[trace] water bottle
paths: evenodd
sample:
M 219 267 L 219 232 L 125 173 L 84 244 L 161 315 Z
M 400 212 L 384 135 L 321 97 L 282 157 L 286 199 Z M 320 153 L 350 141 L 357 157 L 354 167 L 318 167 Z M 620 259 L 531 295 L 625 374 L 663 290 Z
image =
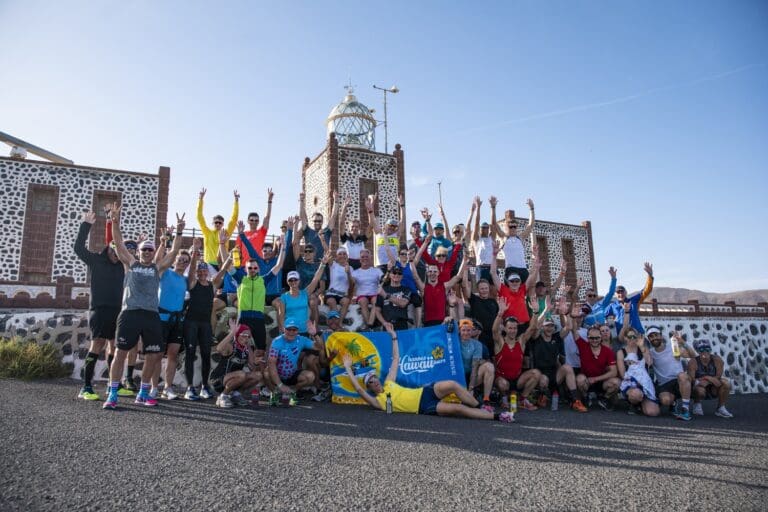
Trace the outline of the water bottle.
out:
M 554 391 L 552 395 L 551 409 L 552 411 L 556 411 L 558 410 L 559 402 L 559 395 L 558 391 Z
M 259 406 L 259 402 L 261 390 L 258 386 L 252 390 L 251 395 L 251 406 L 253 407 L 257 407 Z
M 591 408 L 594 403 L 597 399 L 597 394 L 594 392 L 589 392 L 587 398 L 587 408 Z
M 517 394 L 516 392 L 512 392 L 509 398 L 510 412 L 515 413 L 517 412 Z
M 392 414 L 393 412 L 393 408 L 392 401 L 390 393 L 386 393 L 386 413 L 388 414 Z
M 241 265 L 241 258 L 240 251 L 238 247 L 234 247 L 232 250 L 233 266 L 238 269 Z
M 680 359 L 681 355 L 679 344 L 676 337 L 673 336 L 671 339 L 671 343 L 672 353 L 675 358 L 676 359 Z

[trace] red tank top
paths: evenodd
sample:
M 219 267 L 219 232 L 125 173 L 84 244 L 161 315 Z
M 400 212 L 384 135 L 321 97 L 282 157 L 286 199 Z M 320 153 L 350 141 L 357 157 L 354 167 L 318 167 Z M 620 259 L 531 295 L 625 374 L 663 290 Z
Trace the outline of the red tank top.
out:
M 509 380 L 513 380 L 518 378 L 521 372 L 523 359 L 523 351 L 520 343 L 515 343 L 514 348 L 510 348 L 508 344 L 504 343 L 500 351 L 494 355 L 494 359 L 497 375 Z
M 445 287 L 443 283 L 439 283 L 434 286 L 426 284 L 424 288 L 424 321 L 434 321 L 438 320 L 442 321 L 445 317 L 445 309 L 447 301 Z

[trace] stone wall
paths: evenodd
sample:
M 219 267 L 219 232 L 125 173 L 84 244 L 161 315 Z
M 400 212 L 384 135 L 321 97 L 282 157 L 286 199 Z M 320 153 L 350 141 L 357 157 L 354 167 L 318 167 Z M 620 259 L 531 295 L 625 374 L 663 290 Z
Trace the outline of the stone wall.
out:
M 315 160 L 305 166 L 303 173 L 303 190 L 305 194 L 305 207 L 311 228 L 311 219 L 313 214 L 317 212 L 323 214 L 326 223 L 331 212 L 330 197 L 329 164 L 328 151 L 324 150 Z
M 765 315 L 740 318 L 721 316 L 700 317 L 643 315 L 643 324 L 660 326 L 666 338 L 671 330 L 680 330 L 689 342 L 707 338 L 713 345 L 714 353 L 718 354 L 725 360 L 725 375 L 732 380 L 734 393 L 768 393 L 768 372 L 765 367 L 768 360 L 768 319 Z M 88 312 L 80 310 L 60 311 L 7 311 L 0 311 L 0 338 L 19 336 L 24 339 L 53 343 L 62 350 L 64 362 L 72 365 L 72 377 L 80 380 L 84 359 L 89 348 L 90 333 L 87 322 Z M 362 330 L 363 322 L 358 307 L 353 305 L 344 324 L 351 330 Z M 271 308 L 267 308 L 267 320 L 268 338 L 278 335 L 275 313 Z M 175 384 L 184 386 L 183 367 L 184 356 L 180 356 Z M 96 378 L 102 380 L 106 378 L 106 363 L 102 357 L 97 366 Z M 222 315 L 216 331 L 221 338 L 226 330 L 227 315 Z M 227 312 L 232 315 L 237 314 L 233 307 Z M 321 316 L 323 320 L 326 310 L 323 305 Z M 214 355 L 214 367 L 219 357 Z M 136 368 L 141 370 L 141 361 Z
M 74 254 L 73 247 L 83 211 L 92 210 L 95 192 L 114 192 L 121 195 L 124 208 L 123 229 L 127 236 L 134 236 L 145 231 L 152 237 L 155 231 L 160 184 L 159 176 L 43 162 L 0 158 L 0 181 L 3 185 L 0 195 L 0 209 L 3 213 L 2 232 L 0 236 L 0 280 L 19 281 L 24 235 L 30 231 L 30 226 L 25 226 L 25 216 L 27 195 L 30 184 L 54 187 L 58 190 L 58 202 L 56 210 L 55 238 L 50 242 L 52 260 L 51 283 L 60 277 L 70 277 L 79 283 L 85 283 L 87 274 L 86 267 Z

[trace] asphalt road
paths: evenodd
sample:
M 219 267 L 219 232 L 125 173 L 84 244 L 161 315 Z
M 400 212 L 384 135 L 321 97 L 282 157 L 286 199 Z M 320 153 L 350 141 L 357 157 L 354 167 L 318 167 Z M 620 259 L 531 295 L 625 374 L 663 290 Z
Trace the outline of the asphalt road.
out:
M 366 408 L 308 402 L 294 408 L 220 410 L 210 403 L 163 402 L 156 408 L 137 407 L 124 398 L 119 411 L 102 411 L 100 402 L 77 401 L 78 384 L 73 381 L 27 383 L 0 379 L 0 511 L 71 510 L 396 510 L 664 510 L 768 510 L 768 395 L 734 396 L 729 409 L 737 416 L 729 421 L 712 416 L 714 403 L 704 406 L 708 415 L 685 424 L 668 416 L 657 418 L 630 416 L 623 411 L 578 414 L 567 410 L 519 412 L 515 424 L 409 415 L 386 415 Z

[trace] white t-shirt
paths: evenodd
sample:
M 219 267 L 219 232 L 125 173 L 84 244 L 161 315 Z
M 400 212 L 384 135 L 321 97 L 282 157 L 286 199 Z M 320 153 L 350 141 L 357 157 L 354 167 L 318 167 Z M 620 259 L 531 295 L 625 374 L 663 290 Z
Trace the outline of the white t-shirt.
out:
M 514 237 L 508 237 L 505 242 L 502 248 L 505 259 L 505 266 L 508 267 L 527 268 L 527 263 L 526 263 L 524 246 L 520 238 L 516 236 Z
M 490 265 L 495 257 L 493 249 L 493 237 L 479 237 L 477 241 L 475 241 L 475 253 L 479 264 L 484 265 Z
M 662 385 L 670 381 L 677 379 L 677 375 L 683 371 L 682 362 L 673 356 L 670 342 L 665 342 L 662 352 L 658 352 L 653 346 L 649 347 L 652 358 L 654 371 L 658 384 Z
M 349 280 L 343 266 L 335 262 L 332 262 L 329 269 L 330 280 L 328 292 L 329 294 L 342 296 L 346 295 L 349 289 Z
M 566 363 L 574 368 L 580 368 L 580 360 L 579 349 L 570 330 L 564 339 L 564 347 Z M 579 336 L 585 340 L 587 337 L 587 329 L 581 328 L 579 331 Z
M 377 267 L 370 267 L 367 269 L 360 268 L 352 271 L 352 275 L 355 280 L 356 286 L 356 290 L 355 292 L 357 296 L 373 296 L 377 295 L 380 281 L 383 276 L 382 271 Z

